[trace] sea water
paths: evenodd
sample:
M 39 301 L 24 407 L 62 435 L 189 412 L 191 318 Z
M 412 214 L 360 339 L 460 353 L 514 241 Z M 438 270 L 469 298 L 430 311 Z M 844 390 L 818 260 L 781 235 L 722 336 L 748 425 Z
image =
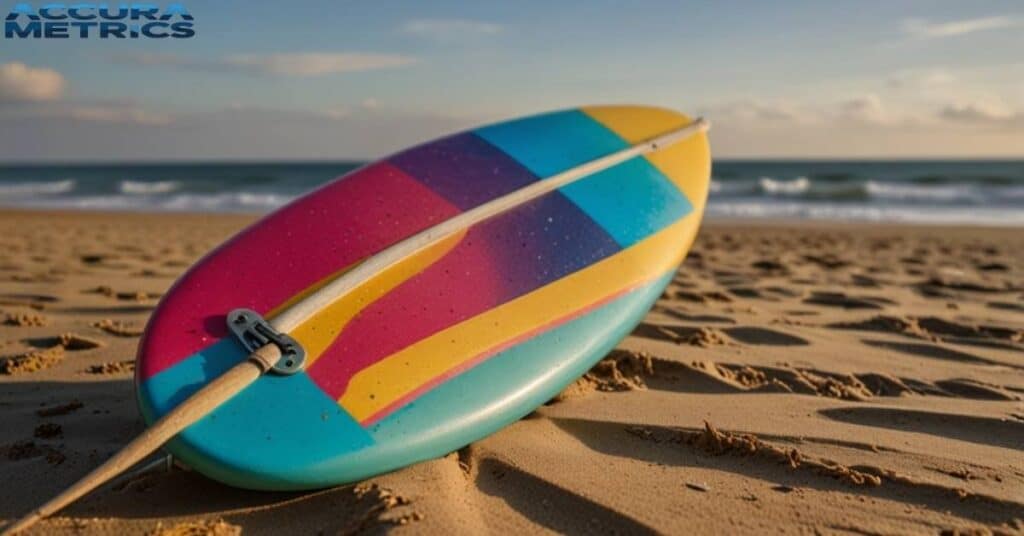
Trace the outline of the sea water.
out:
M 707 211 L 709 218 L 780 218 L 895 222 L 1024 225 L 1024 160 L 978 161 L 812 161 L 808 160 L 736 161 L 715 161 Z M 266 212 L 360 166 L 361 162 L 112 164 L 0 166 L 0 206 L 24 208 L 50 208 L 100 210 L 234 212 Z

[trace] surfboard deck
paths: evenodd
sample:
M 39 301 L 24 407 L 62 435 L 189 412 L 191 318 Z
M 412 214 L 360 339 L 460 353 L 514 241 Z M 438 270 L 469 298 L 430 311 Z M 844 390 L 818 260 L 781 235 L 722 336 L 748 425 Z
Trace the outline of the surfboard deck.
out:
M 579 377 L 633 329 L 667 285 L 696 235 L 710 183 L 710 154 L 706 136 L 701 134 L 647 155 L 636 157 L 489 219 L 396 264 L 291 331 L 307 352 L 306 370 L 291 376 L 267 375 L 177 436 L 166 448 L 186 464 L 214 479 L 239 487 L 273 490 L 310 489 L 354 481 L 448 453 L 494 432 L 529 413 Z M 494 124 L 419 145 L 354 171 L 270 214 L 203 258 L 175 283 L 154 312 L 140 342 L 135 376 L 141 414 L 151 423 L 248 354 L 228 332 L 224 316 L 235 308 L 250 308 L 269 318 L 388 246 L 480 204 L 583 163 L 691 123 L 691 118 L 669 110 L 637 106 L 600 106 L 565 110 Z

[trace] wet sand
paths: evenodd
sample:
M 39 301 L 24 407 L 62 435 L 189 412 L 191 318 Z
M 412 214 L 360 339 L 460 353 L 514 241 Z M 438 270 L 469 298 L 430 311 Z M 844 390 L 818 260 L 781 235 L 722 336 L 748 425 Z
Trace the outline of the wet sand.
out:
M 35 529 L 37 534 L 142 534 L 190 530 L 189 534 L 344 533 L 394 531 L 471 534 L 546 531 L 578 533 L 755 532 L 890 534 L 981 529 L 1014 533 L 1024 531 L 1024 236 L 1019 229 L 852 225 L 791 222 L 710 222 L 678 275 L 643 323 L 613 353 L 551 403 L 495 435 L 444 457 L 355 485 L 305 494 L 262 493 L 232 489 L 182 469 L 154 473 L 104 488 Z M 140 331 L 161 294 L 190 263 L 252 220 L 253 216 L 23 212 L 0 212 L 0 423 L 0 518 L 8 520 L 25 512 L 95 466 L 143 429 L 132 393 L 132 360 Z

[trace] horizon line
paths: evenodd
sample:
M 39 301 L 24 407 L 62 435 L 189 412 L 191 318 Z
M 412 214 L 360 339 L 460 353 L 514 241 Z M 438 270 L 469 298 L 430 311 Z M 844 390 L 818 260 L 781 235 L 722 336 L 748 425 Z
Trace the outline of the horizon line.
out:
M 74 166 L 89 167 L 112 166 L 181 165 L 236 165 L 253 164 L 276 165 L 301 164 L 337 164 L 362 165 L 386 159 L 388 156 L 361 159 L 352 157 L 335 159 L 325 158 L 286 158 L 274 159 L 252 158 L 203 158 L 190 160 L 186 159 L 108 159 L 29 160 L 0 162 L 0 169 L 18 167 Z M 712 163 L 717 162 L 760 162 L 765 163 L 782 162 L 836 163 L 903 162 L 1024 162 L 1024 156 L 986 155 L 982 156 L 733 156 L 712 158 Z

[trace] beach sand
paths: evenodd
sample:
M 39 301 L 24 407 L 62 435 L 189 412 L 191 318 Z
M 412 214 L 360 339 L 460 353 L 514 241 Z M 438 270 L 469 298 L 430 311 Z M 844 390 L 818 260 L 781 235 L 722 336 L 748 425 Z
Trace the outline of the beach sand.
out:
M 37 534 L 236 534 L 398 532 L 464 534 L 548 531 L 576 533 L 756 532 L 890 534 L 982 529 L 1012 533 L 1024 531 L 1024 235 L 1019 229 L 957 228 L 774 222 L 730 223 L 707 223 L 679 274 L 644 322 L 608 357 L 551 403 L 496 434 L 452 454 L 355 485 L 311 493 L 262 493 L 229 488 L 182 469 L 146 475 L 101 489 L 35 529 Z M 132 362 L 139 333 L 161 293 L 198 257 L 252 220 L 253 216 L 25 212 L 0 212 L 0 518 L 8 520 L 29 510 L 88 471 L 142 430 L 132 391 Z

